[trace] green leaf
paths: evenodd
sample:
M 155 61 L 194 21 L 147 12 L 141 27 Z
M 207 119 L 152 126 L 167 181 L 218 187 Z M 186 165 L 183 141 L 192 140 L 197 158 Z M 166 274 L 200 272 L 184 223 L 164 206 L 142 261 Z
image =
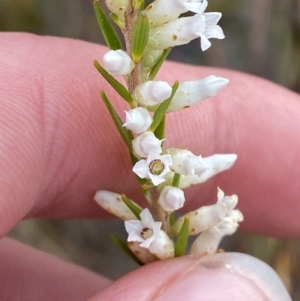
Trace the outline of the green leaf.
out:
M 97 19 L 97 20 L 106 42 L 108 46 L 111 50 L 115 50 L 122 49 L 122 45 L 116 32 L 107 18 L 100 5 L 98 0 L 95 0 L 93 4 Z
M 144 7 L 144 3 L 145 5 L 144 1 L 146 0 L 133 0 L 133 5 L 135 10 L 143 9 Z
M 131 251 L 127 245 L 127 243 L 121 239 L 116 236 L 112 234 L 110 236 L 112 240 L 115 244 L 116 245 L 129 257 L 139 265 L 141 265 L 139 266 L 145 265 L 137 259 Z
M 130 94 L 126 88 L 112 76 L 103 68 L 97 60 L 94 60 L 94 65 L 99 72 L 106 80 L 115 90 L 123 99 L 129 103 L 131 107 L 135 107 L 134 101 L 133 100 Z
M 104 92 L 105 91 L 101 91 L 100 94 L 109 112 L 112 119 L 116 126 L 116 127 L 120 134 L 123 140 L 130 151 L 131 153 L 132 151 L 132 140 L 134 139 L 133 135 L 130 131 L 123 127 L 123 123 L 121 119 L 115 110 Z
M 173 183 L 172 181 L 172 186 L 177 187 L 179 187 L 180 177 L 182 175 L 175 173 L 174 172 Z
M 148 80 L 154 80 L 155 77 L 160 69 L 160 68 L 166 59 L 172 49 L 173 48 L 168 48 L 167 50 L 166 48 L 160 58 L 151 70 L 148 76 Z
M 175 244 L 175 257 L 180 257 L 185 255 L 186 248 L 188 239 L 189 223 L 189 221 L 188 219 L 184 219 L 184 222 L 182 226 L 176 241 Z
M 165 122 L 165 119 L 166 121 L 165 115 L 162 119 L 162 120 L 154 132 L 155 136 L 160 140 L 164 139 Z M 162 143 L 163 145 L 164 140 Z
M 122 196 L 121 196 L 123 201 L 136 217 L 140 220 L 141 220 L 140 214 L 142 211 L 143 210 L 132 201 L 128 198 L 127 197 L 126 195 L 122 194 Z
M 141 59 L 149 38 L 149 23 L 147 14 L 143 11 L 139 14 L 139 15 L 135 23 L 132 33 L 131 46 L 132 58 L 135 63 L 139 63 Z
M 172 88 L 172 92 L 169 98 L 167 99 L 162 103 L 160 105 L 155 112 L 154 116 L 153 117 L 153 121 L 150 127 L 150 131 L 155 131 L 162 121 L 171 102 L 176 92 L 180 82 L 176 81 Z

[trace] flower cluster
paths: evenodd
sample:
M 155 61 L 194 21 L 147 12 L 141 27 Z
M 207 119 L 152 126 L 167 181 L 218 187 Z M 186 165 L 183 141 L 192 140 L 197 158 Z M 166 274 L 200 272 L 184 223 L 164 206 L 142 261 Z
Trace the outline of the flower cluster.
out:
M 238 157 L 234 154 L 217 154 L 207 157 L 196 155 L 187 149 L 171 148 L 163 148 L 165 119 L 167 114 L 193 106 L 205 99 L 214 96 L 229 83 L 228 79 L 211 75 L 203 79 L 186 81 L 172 85 L 164 81 L 155 81 L 155 75 L 172 47 L 185 44 L 196 38 L 200 38 L 202 51 L 207 50 L 211 45 L 210 38 L 223 39 L 225 35 L 218 24 L 222 13 L 205 13 L 208 3 L 204 0 L 156 0 L 143 10 L 143 0 L 106 0 L 107 6 L 111 12 L 111 17 L 124 33 L 127 51 L 122 50 L 121 45 L 105 17 L 98 2 L 95 2 L 95 8 L 102 30 L 111 49 L 103 57 L 103 68 L 97 61 L 95 65 L 101 74 L 130 105 L 130 109 L 125 112 L 125 123 L 118 115 L 104 93 L 101 94 L 104 101 L 131 155 L 133 166 L 132 170 L 137 176 L 142 189 L 151 207 L 154 217 L 148 208 L 144 209 L 125 196 L 104 190 L 98 191 L 95 196 L 96 202 L 105 209 L 125 221 L 125 227 L 128 234 L 127 249 L 142 263 L 183 255 L 182 250 L 189 235 L 199 235 L 195 240 L 190 250 L 190 254 L 199 255 L 215 252 L 223 236 L 234 233 L 243 218 L 242 212 L 233 208 L 237 205 L 237 196 L 225 196 L 222 190 L 218 189 L 218 199 L 216 204 L 199 208 L 182 216 L 176 222 L 174 212 L 184 206 L 185 200 L 184 189 L 192 185 L 203 183 L 215 175 L 232 167 Z M 113 77 L 122 75 L 127 82 L 128 90 Z M 188 17 L 181 17 L 182 14 L 189 11 L 195 14 Z

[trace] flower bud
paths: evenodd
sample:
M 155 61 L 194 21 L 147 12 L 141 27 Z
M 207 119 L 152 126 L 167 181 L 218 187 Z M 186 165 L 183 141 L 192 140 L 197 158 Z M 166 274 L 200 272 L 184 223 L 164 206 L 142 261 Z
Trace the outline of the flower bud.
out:
M 104 67 L 111 75 L 115 76 L 122 75 L 126 75 L 130 74 L 134 67 L 135 66 L 133 62 L 126 52 L 122 50 L 109 50 L 103 57 L 103 63 Z
M 138 134 L 140 134 L 148 130 L 153 120 L 149 112 L 145 108 L 139 107 L 133 109 L 129 111 L 125 111 L 126 115 L 126 121 L 123 126 L 127 127 L 129 129 Z
M 185 201 L 184 192 L 180 189 L 176 187 L 170 186 L 165 186 L 162 190 L 159 197 L 158 201 L 160 205 L 165 211 L 170 212 L 177 210 L 182 207 Z
M 165 100 L 170 97 L 172 91 L 172 87 L 166 82 L 162 81 L 148 81 L 138 86 L 137 87 L 134 92 L 133 95 L 134 100 L 143 106 L 153 106 L 161 103 Z
M 152 131 L 147 131 L 138 136 L 132 141 L 133 149 L 136 154 L 142 158 L 147 158 L 149 154 L 149 152 L 154 152 L 158 154 L 162 153 L 161 143 L 162 141 L 156 138 Z
M 173 242 L 166 233 L 162 230 L 160 230 L 158 235 L 155 240 L 151 243 L 149 247 L 149 251 L 160 259 L 165 259 L 174 257 L 174 244 Z
M 125 221 L 128 220 L 137 220 L 137 218 L 127 206 L 123 201 L 121 195 L 116 193 L 104 190 L 101 190 L 97 191 L 94 197 L 95 201 L 103 208 L 110 213 L 120 218 Z M 139 207 L 136 203 L 135 205 Z
M 196 104 L 201 101 L 209 97 L 214 96 L 224 87 L 228 84 L 229 80 L 228 79 L 211 75 L 207 77 L 202 80 L 192 81 L 187 81 L 180 84 L 168 108 L 167 112 L 183 109 L 191 106 Z

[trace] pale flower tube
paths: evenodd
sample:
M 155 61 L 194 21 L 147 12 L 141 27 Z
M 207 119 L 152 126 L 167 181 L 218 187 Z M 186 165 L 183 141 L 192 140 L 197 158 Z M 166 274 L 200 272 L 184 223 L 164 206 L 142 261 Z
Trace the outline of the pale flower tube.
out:
M 228 79 L 211 75 L 201 80 L 191 81 L 187 81 L 180 84 L 168 108 L 167 112 L 175 111 L 189 107 L 198 103 L 212 96 L 214 96 L 223 88 L 227 85 L 229 81 Z
M 176 19 L 183 13 L 190 11 L 196 13 L 203 13 L 205 10 L 208 4 L 206 0 L 156 0 L 149 5 L 145 10 L 148 16 L 150 27 L 156 27 L 168 22 Z
M 208 170 L 210 169 L 210 166 L 205 162 L 201 156 L 197 156 L 192 153 L 191 151 L 184 149 L 176 149 L 170 148 L 172 149 L 168 149 L 168 153 L 172 156 L 172 160 L 173 164 L 172 165 L 171 170 L 178 174 L 186 176 L 193 176 L 195 175 L 199 177 Z
M 159 49 L 163 50 L 168 48 L 186 44 L 195 39 L 200 37 L 200 34 L 205 31 L 205 18 L 202 14 L 198 14 L 190 17 L 185 17 L 174 20 L 167 23 L 158 27 L 151 29 L 149 37 L 148 46 L 155 49 Z
M 196 235 L 213 227 L 220 223 L 224 219 L 226 215 L 226 210 L 223 204 L 218 203 L 213 205 L 207 206 L 203 206 L 196 210 L 188 213 L 179 218 L 176 222 L 172 228 L 175 234 L 178 234 L 184 222 L 184 218 L 189 220 L 189 232 L 188 230 L 189 235 Z
M 123 220 L 136 220 L 137 218 L 123 201 L 121 195 L 116 193 L 105 190 L 100 190 L 95 193 L 94 199 L 98 205 L 99 205 L 107 211 L 112 214 L 122 219 Z M 140 206 L 133 202 L 136 206 L 140 208 Z
M 207 157 L 202 158 L 204 162 L 210 166 L 210 168 L 208 169 L 203 173 L 199 176 L 195 175 L 191 176 L 181 176 L 180 181 L 179 188 L 183 189 L 189 187 L 189 186 L 199 184 L 204 182 L 219 173 L 229 169 L 233 166 L 237 158 L 237 154 L 215 154 L 215 155 Z M 168 176 L 168 180 L 172 179 L 173 175 L 171 172 Z

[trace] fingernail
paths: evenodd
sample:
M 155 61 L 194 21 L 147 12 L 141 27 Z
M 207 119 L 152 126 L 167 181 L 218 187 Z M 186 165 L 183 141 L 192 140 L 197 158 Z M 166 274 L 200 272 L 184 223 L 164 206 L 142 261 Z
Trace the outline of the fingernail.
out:
M 290 297 L 276 273 L 266 264 L 259 260 L 246 254 L 234 253 L 220 253 L 203 257 L 196 261 L 194 265 L 174 278 L 156 293 L 153 300 L 157 301 L 176 300 L 182 300 L 186 301 L 190 300 L 213 301 L 219 300 L 226 301 L 239 300 L 248 301 L 291 301 Z

